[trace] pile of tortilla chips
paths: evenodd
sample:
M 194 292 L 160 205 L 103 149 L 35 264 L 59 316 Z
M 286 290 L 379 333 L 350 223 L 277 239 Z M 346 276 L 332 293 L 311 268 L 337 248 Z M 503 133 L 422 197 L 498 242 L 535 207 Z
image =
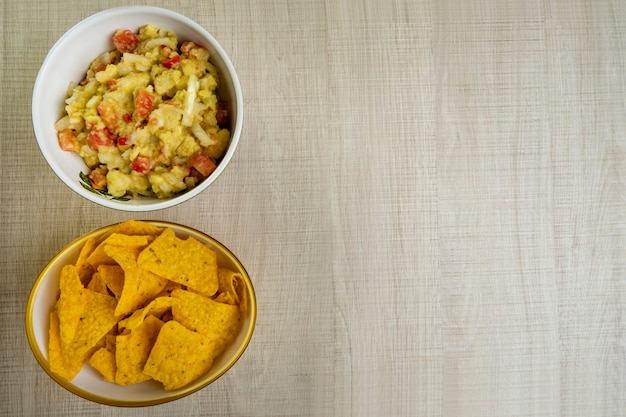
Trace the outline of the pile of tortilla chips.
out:
M 125 386 L 152 379 L 161 382 L 165 390 L 171 391 L 185 386 L 210 369 L 214 360 L 233 340 L 239 331 L 248 306 L 245 284 L 240 274 L 218 266 L 212 249 L 192 237 L 180 240 L 170 228 L 161 228 L 145 222 L 131 220 L 117 225 L 102 237 L 88 240 L 82 249 L 76 264 L 63 267 L 60 278 L 60 296 L 50 316 L 49 341 L 49 363 L 52 371 L 71 381 L 87 362 L 104 376 L 106 381 Z

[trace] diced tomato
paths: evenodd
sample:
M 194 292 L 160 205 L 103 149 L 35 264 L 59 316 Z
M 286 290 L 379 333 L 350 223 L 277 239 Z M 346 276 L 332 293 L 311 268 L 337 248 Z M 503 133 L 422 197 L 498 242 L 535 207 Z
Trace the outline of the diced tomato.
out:
M 149 91 L 145 90 L 140 90 L 137 95 L 135 99 L 135 113 L 136 117 L 140 120 L 147 119 L 152 111 L 152 107 L 154 103 L 155 99 L 155 95 Z
M 217 167 L 214 161 L 201 151 L 199 151 L 190 158 L 189 162 L 193 168 L 195 168 L 199 173 L 205 177 L 209 176 Z
M 105 70 L 107 66 L 107 64 L 103 62 L 98 62 L 93 68 L 94 72 L 97 73 Z
M 146 156 L 140 155 L 131 163 L 131 166 L 132 170 L 140 174 L 147 174 L 151 169 L 151 161 L 150 157 Z
M 92 63 L 91 66 L 91 70 L 95 73 L 97 73 L 106 69 L 107 65 L 111 63 L 110 56 L 111 58 L 110 54 L 107 53 L 99 55 Z
M 131 123 L 132 121 L 132 116 L 130 114 L 126 113 L 121 116 L 126 123 Z
M 105 189 L 107 185 L 106 175 L 100 170 L 98 169 L 94 169 L 87 175 L 90 180 L 93 188 L 98 189 Z
M 60 148 L 65 151 L 76 152 L 78 151 L 78 142 L 74 133 L 71 129 L 63 129 L 57 133 L 58 141 Z
M 229 120 L 228 109 L 227 111 L 226 103 L 222 102 L 218 102 L 217 104 L 216 117 L 217 124 L 220 126 L 225 126 L 228 124 Z
M 115 47 L 118 51 L 123 53 L 128 52 L 132 52 L 135 48 L 139 42 L 138 36 L 129 30 L 119 30 L 115 32 L 112 39 Z
M 116 112 L 115 107 L 111 102 L 103 101 L 97 106 L 97 110 L 100 116 L 106 127 L 112 130 L 115 130 L 119 124 L 118 119 Z
M 126 146 L 128 142 L 128 138 L 126 137 L 118 137 L 117 140 L 117 144 L 120 146 Z
M 106 129 L 97 129 L 93 130 L 88 134 L 87 141 L 88 146 L 92 149 L 97 150 L 101 147 L 115 146 L 115 144 L 112 133 Z
M 175 55 L 170 58 L 166 59 L 162 61 L 162 64 L 164 67 L 169 69 L 174 67 L 180 63 L 180 57 L 179 55 Z

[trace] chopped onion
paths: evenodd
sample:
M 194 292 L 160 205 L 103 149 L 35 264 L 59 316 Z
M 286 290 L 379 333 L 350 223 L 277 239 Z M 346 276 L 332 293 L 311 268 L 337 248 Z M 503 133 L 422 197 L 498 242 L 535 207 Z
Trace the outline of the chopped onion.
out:
M 197 122 L 193 123 L 190 129 L 192 134 L 196 137 L 202 146 L 205 147 L 216 144 L 218 142 L 211 138 Z
M 55 130 L 59 131 L 71 128 L 72 124 L 71 125 L 70 117 L 67 115 L 57 121 L 54 126 Z
M 183 126 L 191 126 L 193 121 L 193 113 L 195 101 L 197 93 L 199 86 L 199 82 L 197 77 L 195 74 L 189 75 L 187 94 L 182 122 Z

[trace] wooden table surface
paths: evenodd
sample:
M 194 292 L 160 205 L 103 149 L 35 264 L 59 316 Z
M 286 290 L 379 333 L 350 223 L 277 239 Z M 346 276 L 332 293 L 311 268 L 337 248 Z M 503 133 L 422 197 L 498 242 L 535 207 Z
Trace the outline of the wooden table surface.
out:
M 37 147 L 31 123 L 31 92 L 37 72 L 48 50 L 63 33 L 80 20 L 107 7 L 147 3 L 112 0 L 106 2 L 6 0 L 0 5 L 1 30 L 0 57 L 1 234 L 0 287 L 0 415 L 5 416 L 411 416 L 626 416 L 626 2 L 614 0 L 471 0 L 467 1 L 285 0 L 155 1 L 149 4 L 172 9 L 196 20 L 219 40 L 237 69 L 243 87 L 245 122 L 239 148 L 226 172 L 203 195 L 177 207 L 149 213 L 120 212 L 97 206 L 70 191 L 50 170 Z M 49 259 L 68 242 L 92 229 L 131 218 L 175 221 L 194 227 L 227 244 L 248 268 L 256 288 L 259 308 L 255 334 L 245 355 L 223 378 L 192 396 L 161 406 L 125 409 L 90 403 L 62 389 L 43 372 L 29 349 L 24 326 L 25 305 L 32 284 Z

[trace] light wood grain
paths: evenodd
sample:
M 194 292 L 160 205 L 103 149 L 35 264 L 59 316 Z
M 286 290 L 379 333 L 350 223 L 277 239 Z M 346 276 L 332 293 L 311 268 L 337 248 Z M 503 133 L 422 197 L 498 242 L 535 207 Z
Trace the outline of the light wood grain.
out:
M 72 0 L 48 3 L 8 0 L 1 4 L 0 85 L 2 224 L 0 274 L 6 282 L 0 288 L 1 391 L 0 415 L 51 416 L 110 416 L 122 411 L 84 401 L 61 389 L 40 369 L 28 348 L 22 320 L 29 289 L 42 267 L 65 243 L 96 227 L 130 218 L 162 219 L 183 223 L 211 234 L 235 251 L 250 272 L 256 288 L 260 312 L 253 341 L 240 362 L 220 380 L 193 396 L 162 406 L 123 411 L 133 416 L 527 416 L 626 416 L 626 95 L 626 3 L 618 1 L 492 0 L 452 1 L 323 1 L 287 0 L 194 2 L 165 0 L 152 3 L 188 15 L 207 28 L 229 53 L 240 76 L 244 93 L 245 129 L 232 165 L 204 195 L 174 208 L 142 215 L 99 208 L 71 193 L 50 171 L 37 149 L 30 122 L 30 95 L 37 71 L 50 46 L 72 25 L 105 6 Z M 106 7 L 128 4 L 113 0 Z

